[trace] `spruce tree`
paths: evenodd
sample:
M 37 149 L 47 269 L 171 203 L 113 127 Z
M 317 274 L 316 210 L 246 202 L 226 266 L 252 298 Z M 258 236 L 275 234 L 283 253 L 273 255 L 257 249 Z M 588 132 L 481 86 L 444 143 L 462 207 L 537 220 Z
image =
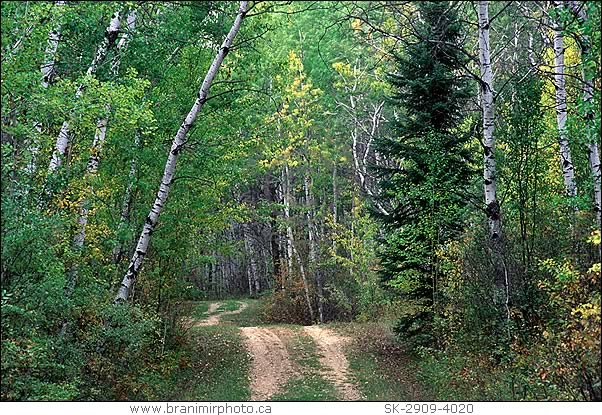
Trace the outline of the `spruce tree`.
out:
M 381 193 L 393 210 L 385 219 L 386 231 L 381 251 L 382 277 L 386 284 L 407 299 L 408 313 L 399 321 L 398 330 L 414 341 L 427 344 L 432 338 L 431 328 L 436 300 L 437 262 L 435 257 L 437 248 L 451 239 L 462 229 L 464 201 L 462 195 L 471 174 L 466 146 L 468 135 L 459 131 L 458 126 L 463 120 L 461 109 L 470 95 L 467 79 L 460 75 L 465 58 L 458 47 L 462 33 L 462 26 L 455 9 L 449 2 L 417 2 L 419 17 L 413 39 L 396 58 L 397 71 L 388 77 L 394 92 L 390 100 L 399 114 L 393 136 L 379 140 L 380 151 L 395 162 L 395 167 L 379 170 Z

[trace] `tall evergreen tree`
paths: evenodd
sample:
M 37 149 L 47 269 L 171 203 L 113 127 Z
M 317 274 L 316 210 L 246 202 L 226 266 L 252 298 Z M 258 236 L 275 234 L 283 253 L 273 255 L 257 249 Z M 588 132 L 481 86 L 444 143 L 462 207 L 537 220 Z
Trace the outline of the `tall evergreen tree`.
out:
M 396 162 L 393 168 L 380 169 L 381 195 L 393 209 L 388 216 L 383 217 L 387 230 L 381 251 L 383 280 L 415 305 L 414 313 L 401 319 L 397 328 L 417 341 L 428 341 L 431 337 L 429 328 L 435 311 L 438 273 L 436 255 L 437 248 L 455 236 L 462 229 L 464 201 L 462 195 L 469 181 L 471 171 L 468 164 L 469 156 L 465 145 L 469 137 L 457 128 L 462 120 L 461 109 L 470 94 L 467 80 L 459 74 L 465 59 L 458 47 L 462 32 L 462 25 L 453 4 L 449 2 L 417 2 L 419 18 L 412 43 L 407 44 L 403 52 L 396 54 L 397 72 L 390 75 L 389 80 L 394 92 L 391 101 L 397 108 L 399 115 L 395 128 L 395 136 L 379 140 L 380 151 Z

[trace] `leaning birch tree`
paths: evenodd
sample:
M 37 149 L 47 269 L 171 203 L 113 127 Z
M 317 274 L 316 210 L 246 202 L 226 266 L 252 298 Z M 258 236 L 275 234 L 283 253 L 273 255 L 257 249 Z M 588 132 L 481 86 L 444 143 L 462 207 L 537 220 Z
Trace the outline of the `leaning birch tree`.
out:
M 50 86 L 54 79 L 56 74 L 56 60 L 58 48 L 61 37 L 61 25 L 57 24 L 55 28 L 51 29 L 48 34 L 48 38 L 47 45 L 44 52 L 44 58 L 40 68 L 41 76 L 42 74 L 41 83 L 42 87 L 46 89 Z M 36 137 L 30 147 L 31 155 L 31 160 L 27 167 L 27 172 L 31 174 L 35 173 L 37 169 L 37 161 L 39 150 L 39 144 Z M 38 134 L 42 134 L 42 123 L 37 119 L 34 123 L 34 127 Z M 61 8 L 66 5 L 66 1 L 56 1 L 54 6 Z
M 105 140 L 109 115 L 111 111 L 111 104 L 105 105 L 105 115 L 98 120 L 95 134 L 90 151 L 90 157 L 88 162 L 86 175 L 93 176 L 97 173 L 100 157 Z M 77 221 L 78 229 L 73 241 L 76 248 L 80 249 L 84 246 L 86 227 L 88 221 L 89 207 L 90 203 L 86 194 L 81 202 L 79 208 L 79 213 Z M 116 50 L 118 54 L 112 65 L 112 70 L 115 76 L 119 71 L 120 61 L 121 55 L 127 47 L 131 34 L 135 27 L 136 15 L 135 9 L 128 14 L 127 21 L 127 30 L 118 43 Z M 88 194 L 92 192 L 92 188 L 87 189 Z
M 112 15 L 110 23 L 106 29 L 105 34 L 101 43 L 97 49 L 96 53 L 91 63 L 86 72 L 87 77 L 95 74 L 101 62 L 103 62 L 109 49 L 115 44 L 120 28 L 120 12 L 118 11 Z M 52 175 L 61 165 L 70 139 L 70 130 L 69 121 L 65 120 L 63 123 L 56 140 L 55 146 L 49 166 L 48 171 L 48 176 Z M 83 93 L 84 85 L 80 84 L 76 92 L 76 99 L 80 98 Z
M 173 140 L 165 166 L 158 192 L 149 213 L 144 222 L 143 228 L 127 270 L 122 280 L 115 298 L 115 304 L 127 301 L 131 290 L 145 258 L 152 234 L 158 222 L 159 216 L 166 202 L 174 177 L 177 160 L 182 149 L 186 142 L 187 135 L 199 112 L 208 99 L 208 94 L 214 79 L 224 59 L 228 53 L 246 15 L 248 8 L 248 1 L 241 1 L 238 12 L 234 21 L 205 76 L 194 104 L 179 128 Z

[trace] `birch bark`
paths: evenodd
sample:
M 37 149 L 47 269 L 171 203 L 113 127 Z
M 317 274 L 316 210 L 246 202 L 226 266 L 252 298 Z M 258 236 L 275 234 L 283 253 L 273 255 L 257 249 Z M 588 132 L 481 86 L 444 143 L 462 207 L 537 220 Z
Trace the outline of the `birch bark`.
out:
M 45 89 L 51 84 L 55 75 L 56 55 L 61 35 L 61 28 L 60 25 L 48 33 L 48 43 L 44 55 L 44 60 L 40 68 L 42 75 L 42 85 Z M 66 1 L 56 1 L 55 4 L 58 8 L 66 5 Z
M 111 111 L 111 106 L 107 104 L 105 109 L 106 115 L 98 120 L 95 136 L 92 144 L 90 157 L 87 168 L 87 175 L 92 176 L 97 173 L 101 152 L 105 141 L 108 118 Z M 78 227 L 78 231 L 74 239 L 74 245 L 79 248 L 83 247 L 85 240 L 85 230 L 87 223 L 89 208 L 89 201 L 87 195 L 92 192 L 92 188 L 89 188 L 80 205 L 79 216 L 77 221 Z M 126 48 L 131 31 L 134 27 L 136 14 L 133 10 L 128 16 L 128 30 L 121 39 L 117 46 L 118 55 L 113 67 L 116 75 L 118 73 L 120 62 L 120 55 Z
M 324 320 L 323 315 L 323 290 L 321 274 L 317 261 L 318 256 L 317 243 L 317 233 L 315 219 L 315 206 L 312 190 L 312 183 L 310 175 L 310 169 L 308 161 L 304 179 L 304 185 L 307 214 L 309 253 L 309 271 L 314 274 L 314 278 L 316 283 L 318 294 L 318 309 L 319 319 L 322 324 Z M 309 288 L 304 280 L 304 285 L 306 292 L 306 296 L 308 300 L 308 306 L 310 311 L 310 315 L 313 314 L 313 309 L 309 300 Z
M 583 101 L 585 114 L 588 154 L 588 159 L 592 177 L 594 190 L 594 212 L 598 227 L 601 227 L 602 199 L 602 187 L 599 145 L 599 139 L 600 135 L 596 125 L 595 113 L 593 75 L 586 67 L 587 61 L 591 52 L 591 40 L 588 35 L 583 35 L 580 42 L 581 54 L 583 86 Z M 566 3 L 572 12 L 579 20 L 584 25 L 588 20 L 586 5 L 577 1 L 568 1 Z
M 49 31 L 47 45 L 44 54 L 44 59 L 41 65 L 40 69 L 42 77 L 41 84 L 44 89 L 48 88 L 52 82 L 55 76 L 56 56 L 61 36 L 61 26 L 57 24 L 57 27 Z M 31 152 L 31 160 L 28 164 L 26 173 L 33 174 L 37 171 L 37 158 L 39 151 L 38 137 L 33 140 L 30 150 Z M 42 133 L 42 123 L 35 120 L 34 125 L 35 130 L 40 134 Z M 61 7 L 66 5 L 66 1 L 56 1 L 54 6 Z
M 479 1 L 479 8 L 478 12 L 479 24 L 479 50 L 481 81 L 480 86 L 483 125 L 484 169 L 484 189 L 487 217 L 488 215 L 490 239 L 498 239 L 501 235 L 501 215 L 499 203 L 497 199 L 496 189 L 497 185 L 496 170 L 494 124 L 494 103 L 493 74 L 490 55 L 490 46 L 489 33 L 490 23 L 488 15 L 488 1 Z
M 86 71 L 86 75 L 90 76 L 95 74 L 99 65 L 104 59 L 108 51 L 114 44 L 120 29 L 120 13 L 117 12 L 112 15 L 110 23 L 106 29 L 104 37 L 96 52 L 91 64 Z M 52 175 L 61 165 L 70 139 L 70 132 L 69 121 L 65 120 L 59 132 L 48 170 L 48 176 Z M 76 99 L 80 98 L 83 92 L 84 86 L 80 85 L 76 92 Z
M 100 159 L 100 153 L 105 142 L 108 117 L 104 117 L 98 121 L 95 135 L 92 146 L 90 158 L 87 167 L 87 176 L 94 176 L 97 172 Z M 76 248 L 82 248 L 85 241 L 85 230 L 87 223 L 89 208 L 89 198 L 86 196 L 93 190 L 89 187 L 84 198 L 80 203 L 79 214 L 77 222 L 78 226 L 78 231 L 75 236 L 73 241 Z M 110 112 L 110 107 L 107 106 L 106 110 Z
M 577 187 L 575 181 L 575 176 L 569 143 L 568 133 L 566 128 L 567 114 L 567 99 L 566 88 L 564 54 L 564 41 L 561 29 L 558 24 L 554 23 L 554 77 L 556 108 L 556 113 L 558 133 L 558 139 L 560 150 L 560 160 L 566 195 L 574 198 L 577 194 Z
M 509 306 L 510 300 L 510 283 L 503 253 L 501 218 L 501 211 L 497 195 L 497 177 L 495 153 L 495 114 L 494 91 L 493 84 L 494 80 L 491 61 L 489 32 L 490 24 L 488 13 L 488 1 L 479 1 L 478 13 L 479 29 L 479 50 L 480 72 L 481 77 L 480 86 L 483 127 L 484 169 L 484 188 L 486 209 L 489 225 L 489 232 L 492 249 L 491 257 L 495 271 L 494 282 L 497 289 L 494 298 L 496 303 L 504 302 L 506 327 L 509 332 L 510 312 Z
M 292 275 L 293 271 L 292 260 L 293 262 L 293 236 L 292 227 L 290 223 L 290 197 L 291 199 L 290 190 L 290 177 L 288 164 L 285 164 L 283 171 L 283 198 L 284 212 L 286 227 L 286 236 L 287 268 L 287 278 L 290 279 Z M 283 286 L 286 285 L 283 281 Z
M 159 216 L 168 196 L 174 175 L 178 157 L 186 141 L 186 137 L 199 112 L 206 102 L 211 85 L 239 30 L 242 22 L 247 12 L 248 1 L 241 1 L 237 15 L 230 29 L 212 63 L 203 81 L 197 98 L 174 138 L 165 166 L 159 189 L 156 198 L 146 219 L 136 247 L 127 270 L 123 278 L 115 298 L 116 303 L 127 301 L 131 290 L 145 258 L 152 234 L 158 222 Z

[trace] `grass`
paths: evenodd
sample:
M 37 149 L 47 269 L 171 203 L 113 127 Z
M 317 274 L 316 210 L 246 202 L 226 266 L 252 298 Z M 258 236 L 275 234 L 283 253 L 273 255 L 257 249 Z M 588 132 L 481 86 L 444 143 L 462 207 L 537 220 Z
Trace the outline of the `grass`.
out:
M 315 344 L 309 336 L 302 334 L 299 326 L 286 326 L 290 329 L 296 331 L 296 335 L 289 340 L 286 345 L 292 360 L 299 368 L 302 373 L 298 376 L 293 378 L 282 387 L 282 391 L 271 398 L 271 400 L 278 401 L 332 401 L 338 399 L 337 391 L 333 385 L 326 379 L 322 375 L 323 368 L 319 361 L 318 352 Z
M 199 320 L 205 319 L 209 316 L 214 314 L 239 310 L 244 302 L 248 308 L 237 314 L 227 314 L 220 317 L 220 324 L 226 323 L 242 327 L 263 325 L 262 317 L 262 300 L 258 299 L 226 299 L 228 300 L 204 301 L 194 302 L 191 313 L 193 318 Z M 208 312 L 210 304 L 217 302 L 221 304 L 213 314 Z
M 234 311 L 238 310 L 241 306 L 241 301 L 233 300 L 224 300 L 220 305 L 217 310 L 216 312 L 225 312 Z
M 243 302 L 248 306 L 239 314 L 221 315 L 220 325 L 194 328 L 190 332 L 195 349 L 179 360 L 182 369 L 178 370 L 177 388 L 170 400 L 220 400 L 227 401 L 246 400 L 250 398 L 249 372 L 251 359 L 243 344 L 238 327 L 263 325 L 261 318 L 263 304 L 261 299 L 221 300 L 217 312 L 238 310 Z M 367 400 L 396 401 L 429 400 L 429 395 L 416 379 L 415 372 L 417 365 L 399 346 L 386 323 L 333 323 L 330 327 L 353 339 L 346 352 L 354 382 Z M 333 401 L 340 398 L 334 385 L 323 375 L 324 369 L 320 362 L 318 349 L 312 338 L 303 332 L 300 325 L 281 326 L 293 331 L 293 335 L 287 337 L 286 346 L 293 363 L 297 368 L 297 375 L 290 379 L 271 400 L 277 401 Z M 217 301 L 202 301 L 194 304 L 192 312 L 195 319 L 207 318 L 209 305 Z
M 192 309 L 192 317 L 195 319 L 203 319 L 207 317 L 208 313 L 209 305 L 212 303 L 208 301 L 198 301 L 200 302 L 195 302 Z
M 402 349 L 395 340 L 387 325 L 381 323 L 372 322 L 364 323 L 335 324 L 336 329 L 355 340 L 348 346 L 347 355 L 351 371 L 359 388 L 366 400 L 399 401 L 429 400 L 424 391 L 419 388 L 415 375 L 415 363 Z M 367 339 L 372 339 L 368 343 Z
M 250 396 L 250 388 L 248 376 L 250 362 L 250 358 L 242 343 L 238 328 L 228 325 L 197 328 L 190 332 L 196 342 L 196 347 L 193 354 L 187 358 L 192 360 L 184 363 L 189 365 L 179 383 L 179 391 L 173 400 L 196 401 L 237 401 L 248 400 Z
M 247 304 L 247 308 L 241 312 L 237 314 L 223 315 L 220 320 L 220 323 L 229 323 L 240 327 L 259 326 L 265 324 L 262 320 L 262 310 L 263 304 L 261 299 L 246 299 L 239 301 Z

